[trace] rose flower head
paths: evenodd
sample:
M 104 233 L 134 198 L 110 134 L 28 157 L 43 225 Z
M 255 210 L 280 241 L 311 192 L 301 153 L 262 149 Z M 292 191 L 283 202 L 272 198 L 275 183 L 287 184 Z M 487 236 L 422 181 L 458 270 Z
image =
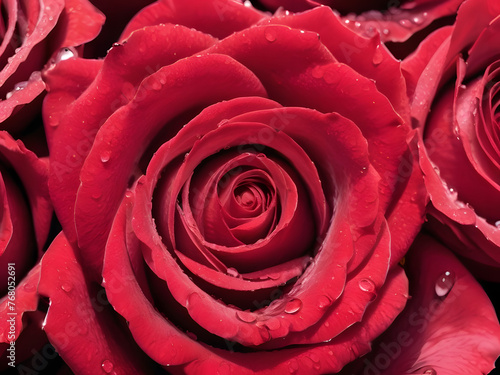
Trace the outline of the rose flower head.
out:
M 45 329 L 54 346 L 74 371 L 88 372 L 126 368 L 142 369 L 153 361 L 172 371 L 200 373 L 213 371 L 331 373 L 370 350 L 370 342 L 386 329 L 402 310 L 408 298 L 407 279 L 399 263 L 422 225 L 426 196 L 409 121 L 409 106 L 400 65 L 375 35 L 369 39 L 351 31 L 328 6 L 299 14 L 270 16 L 237 2 L 158 1 L 138 12 L 102 61 L 75 57 L 59 62 L 44 74 L 49 91 L 43 105 L 51 159 L 50 190 L 64 233 L 52 245 L 43 261 L 40 292 L 51 299 Z M 86 313 L 80 322 L 87 327 L 70 342 L 62 339 L 60 319 L 77 312 L 80 305 L 90 306 L 101 281 L 110 305 Z M 74 345 L 84 340 L 93 342 L 99 353 L 89 359 L 75 354 Z M 71 284 L 69 294 L 60 286 Z

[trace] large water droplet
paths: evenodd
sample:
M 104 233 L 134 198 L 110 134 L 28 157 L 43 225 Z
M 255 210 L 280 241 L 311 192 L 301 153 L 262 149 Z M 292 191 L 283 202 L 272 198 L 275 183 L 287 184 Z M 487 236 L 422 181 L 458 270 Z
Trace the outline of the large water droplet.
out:
M 292 314 L 297 312 L 301 309 L 303 304 L 301 300 L 299 299 L 294 298 L 287 302 L 286 306 L 284 311 L 289 314 Z
M 447 271 L 442 274 L 439 277 L 436 282 L 435 287 L 435 292 L 438 297 L 445 297 L 450 292 L 454 285 L 455 281 L 455 274 L 451 271 Z
M 267 41 L 272 43 L 272 42 L 276 41 L 276 31 L 274 28 L 270 27 L 266 29 L 264 34 Z
M 110 151 L 103 151 L 101 154 L 100 158 L 103 163 L 107 163 L 110 159 L 111 153 Z
M 251 323 L 256 321 L 256 315 L 248 311 L 237 311 L 236 314 L 237 318 L 242 321 L 247 323 Z
M 366 292 L 373 293 L 375 290 L 375 284 L 369 279 L 362 279 L 359 281 L 359 285 L 360 289 Z
M 69 292 L 71 291 L 73 287 L 72 284 L 66 282 L 61 285 L 61 289 L 65 291 L 65 292 Z
M 57 63 L 61 61 L 67 60 L 74 57 L 77 57 L 78 55 L 77 51 L 73 48 L 71 47 L 68 47 L 61 49 L 58 53 L 55 58 L 55 63 Z
M 114 366 L 112 362 L 108 360 L 104 360 L 102 363 L 102 367 L 103 371 L 107 373 L 111 373 L 113 370 Z

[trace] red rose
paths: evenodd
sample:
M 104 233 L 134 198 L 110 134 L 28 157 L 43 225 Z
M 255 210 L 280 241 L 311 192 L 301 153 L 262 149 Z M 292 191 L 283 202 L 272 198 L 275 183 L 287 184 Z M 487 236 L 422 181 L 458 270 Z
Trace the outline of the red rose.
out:
M 45 314 L 37 310 L 38 304 L 37 286 L 40 274 L 39 260 L 49 233 L 52 216 L 52 211 L 48 191 L 48 167 L 47 162 L 37 158 L 35 154 L 25 148 L 21 142 L 17 142 L 5 132 L 0 132 L 0 191 L 1 213 L 0 256 L 0 350 L 2 357 L 0 368 L 6 369 L 9 362 L 17 364 L 32 355 L 30 349 L 40 344 L 37 330 L 41 332 L 40 327 Z M 12 341 L 16 347 L 13 361 L 8 358 Z M 26 351 L 21 350 L 24 341 L 31 343 Z M 23 335 L 25 328 L 27 333 Z
M 64 231 L 43 258 L 40 292 L 52 300 L 44 328 L 50 340 L 75 373 L 139 371 L 153 361 L 143 357 L 137 345 L 154 361 L 175 371 L 206 373 L 212 371 L 332 373 L 370 349 L 370 344 L 402 310 L 407 300 L 406 277 L 398 264 L 421 226 L 426 195 L 413 153 L 413 142 L 409 132 L 406 90 L 399 64 L 376 38 L 368 39 L 349 31 L 328 7 L 296 15 L 271 18 L 235 2 L 158 2 L 144 9 L 131 22 L 104 60 L 66 59 L 45 72 L 49 93 L 43 103 L 51 158 L 50 191 Z M 104 302 L 94 306 L 100 292 L 93 281 L 103 282 L 111 307 Z M 361 45 L 359 53 L 346 53 L 347 46 Z M 79 344 L 85 341 L 88 349 L 83 356 Z
M 430 37 L 412 57 L 404 63 L 413 93 L 412 113 L 416 124 L 423 126 L 425 149 L 421 162 L 432 203 L 429 225 L 435 233 L 461 256 L 470 260 L 469 264 L 480 270 L 480 277 L 497 278 L 500 265 L 500 231 L 499 227 L 500 213 L 500 161 L 498 129 L 499 124 L 498 111 L 499 51 L 491 46 L 500 36 L 500 9 L 496 1 L 472 0 L 461 6 L 455 27 L 440 30 Z M 469 14 L 475 14 L 474 22 L 470 22 Z M 433 94 L 442 86 L 438 94 Z M 429 107 L 432 112 L 427 116 Z
M 102 15 L 86 0 L 50 0 L 41 2 L 35 1 L 9 1 L 4 4 L 2 9 L 6 12 L 5 23 L 2 28 L 2 41 L 0 48 L 0 114 L 1 129 L 8 130 L 14 133 L 19 134 L 29 126 L 30 122 L 39 111 L 40 103 L 34 103 L 32 107 L 19 112 L 20 108 L 31 102 L 44 91 L 45 85 L 41 78 L 41 70 L 55 52 L 64 47 L 73 47 L 78 46 L 94 38 L 98 32 L 104 20 Z

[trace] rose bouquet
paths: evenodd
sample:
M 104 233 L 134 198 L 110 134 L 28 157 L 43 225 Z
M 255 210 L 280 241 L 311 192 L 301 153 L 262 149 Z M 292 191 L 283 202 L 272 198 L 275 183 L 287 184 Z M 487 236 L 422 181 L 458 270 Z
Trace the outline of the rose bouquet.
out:
M 5 132 L 3 225 L 6 250 L 0 255 L 5 276 L 3 338 L 6 370 L 24 373 L 202 374 L 486 374 L 500 354 L 500 327 L 494 306 L 478 280 L 498 281 L 498 124 L 498 24 L 500 9 L 494 1 L 480 0 L 379 4 L 370 10 L 360 4 L 275 3 L 221 0 L 133 2 L 121 13 L 119 4 L 98 4 L 61 2 L 68 13 L 53 34 L 58 43 L 35 73 L 38 91 L 15 110 L 30 118 L 11 136 Z M 37 157 L 23 145 L 47 142 Z M 48 341 L 50 350 L 35 348 L 34 337 Z M 31 206 L 19 206 L 17 195 L 26 196 Z M 11 192 L 12 181 L 24 183 L 18 193 Z M 40 93 L 44 99 L 41 108 L 33 99 Z M 73 20 L 66 20 L 75 10 L 83 12 Z M 32 3 L 17 5 L 24 13 Z M 33 136 L 34 122 L 43 125 Z M 412 28 L 400 21 L 413 19 Z M 30 245 L 37 255 L 25 254 Z M 32 355 L 19 354 L 25 346 Z

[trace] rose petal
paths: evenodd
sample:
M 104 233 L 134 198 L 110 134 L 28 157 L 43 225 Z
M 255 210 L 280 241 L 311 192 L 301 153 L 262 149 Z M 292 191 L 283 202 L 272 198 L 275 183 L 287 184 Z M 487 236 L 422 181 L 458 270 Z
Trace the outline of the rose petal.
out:
M 270 23 L 283 24 L 295 28 L 313 31 L 321 35 L 321 41 L 327 47 L 337 60 L 350 66 L 362 75 L 375 81 L 378 90 L 388 97 L 397 112 L 407 123 L 409 119 L 409 111 L 404 80 L 400 70 L 400 62 L 395 59 L 380 41 L 378 36 L 367 38 L 361 36 L 347 29 L 341 20 L 328 7 L 319 7 L 307 12 L 297 14 L 292 17 L 286 16 L 281 17 L 277 16 L 269 19 Z M 385 77 L 390 75 L 393 79 L 388 81 Z
M 8 343 L 16 340 L 23 331 L 23 315 L 27 312 L 36 311 L 38 306 L 39 298 L 37 292 L 37 286 L 40 275 L 40 265 L 36 265 L 17 285 L 15 289 L 15 300 L 9 299 L 6 293 L 0 300 L 0 315 L 1 319 L 0 328 L 0 343 Z M 9 319 L 14 319 L 14 331 L 10 330 L 11 324 Z M 5 270 L 8 270 L 6 265 Z
M 411 298 L 403 313 L 377 343 L 377 350 L 364 360 L 366 371 L 381 371 L 389 373 L 414 373 L 432 369 L 439 374 L 454 374 L 458 373 L 479 374 L 488 373 L 494 366 L 494 362 L 500 353 L 500 328 L 494 309 L 481 287 L 448 250 L 430 238 L 422 235 L 414 245 L 405 262 L 408 268 Z
M 105 20 L 104 15 L 87 0 L 65 0 L 65 5 L 56 29 L 56 33 L 65 37 L 56 43 L 58 48 L 70 46 L 78 46 L 87 42 L 93 39 L 98 35 Z
M 41 275 L 38 293 L 50 299 L 50 305 L 43 327 L 50 341 L 57 351 L 74 372 L 83 373 L 99 373 L 108 368 L 127 374 L 145 374 L 151 371 L 150 364 L 143 354 L 127 334 L 122 323 L 114 319 L 114 311 L 109 305 L 104 292 L 86 280 L 82 269 L 77 260 L 73 249 L 62 233 L 54 241 L 43 258 L 41 264 Z M 86 349 L 83 353 L 82 348 Z
M 31 212 L 36 238 L 36 242 L 38 246 L 38 251 L 42 250 L 49 232 L 52 218 L 52 207 L 49 196 L 47 183 L 48 177 L 48 166 L 45 160 L 38 158 L 34 153 L 27 149 L 21 141 L 16 141 L 6 132 L 0 132 L 0 153 L 15 171 L 22 183 L 30 204 Z
M 103 121 L 117 109 L 128 102 L 142 80 L 161 66 L 175 61 L 205 48 L 214 41 L 211 37 L 182 27 L 160 26 L 151 27 L 149 31 L 159 38 L 154 44 L 147 32 L 135 33 L 125 44 L 112 49 L 102 64 L 102 69 L 98 72 L 101 62 L 75 59 L 65 60 L 46 72 L 49 91 L 45 102 L 44 119 L 48 125 L 49 145 L 54 145 L 51 149 L 51 194 L 55 198 L 56 210 L 70 241 L 75 243 L 76 237 L 73 221 L 76 195 L 80 182 L 79 175 L 81 167 L 89 151 L 96 134 Z M 142 47 L 148 54 L 136 54 Z M 115 98 L 110 104 L 109 97 Z M 57 131 L 51 130 L 57 125 Z M 82 94 L 89 84 L 89 89 Z
M 181 332 L 159 314 L 145 297 L 134 278 L 127 251 L 122 235 L 111 235 L 105 255 L 104 277 L 109 299 L 115 309 L 126 318 L 135 339 L 148 355 L 158 362 L 166 366 L 186 364 L 182 368 L 185 373 L 199 373 L 216 369 L 237 371 L 242 374 L 258 373 L 265 374 L 288 371 L 309 373 L 330 372 L 337 372 L 355 356 L 366 352 L 370 349 L 366 344 L 381 333 L 394 316 L 402 309 L 406 300 L 407 282 L 403 272 L 397 271 L 389 277 L 376 302 L 369 306 L 362 323 L 357 324 L 349 329 L 346 333 L 328 343 L 311 347 L 296 348 L 270 352 L 244 353 L 236 353 L 207 346 L 194 340 Z M 128 209 L 130 215 L 132 193 L 123 202 L 116 219 L 112 232 L 118 234 L 123 231 Z M 133 306 L 128 301 L 134 300 Z
M 132 19 L 122 33 L 121 40 L 125 39 L 135 30 L 140 29 L 146 26 L 171 23 L 176 24 L 180 24 L 220 38 L 226 37 L 236 31 L 248 28 L 265 16 L 251 7 L 247 7 L 236 1 L 228 1 L 218 0 L 210 2 L 202 2 L 194 0 L 186 0 L 182 2 L 174 2 L 167 0 L 160 0 L 143 9 Z

